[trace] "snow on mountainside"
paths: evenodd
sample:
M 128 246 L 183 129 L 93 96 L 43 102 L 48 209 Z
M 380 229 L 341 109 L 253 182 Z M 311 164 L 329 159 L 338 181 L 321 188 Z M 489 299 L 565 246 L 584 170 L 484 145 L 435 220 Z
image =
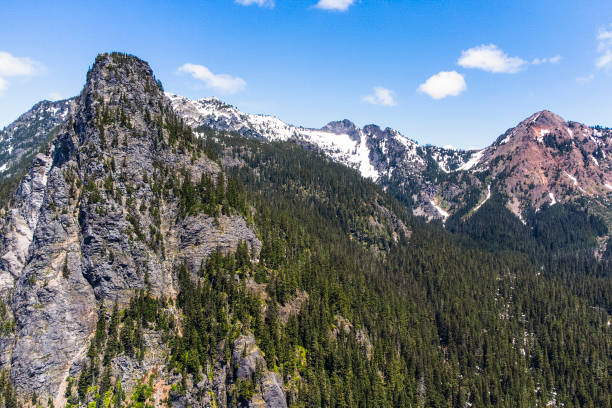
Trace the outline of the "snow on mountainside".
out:
M 194 100 L 170 93 L 166 93 L 175 111 L 181 115 L 191 127 L 208 126 L 219 130 L 232 131 L 247 137 L 252 137 L 268 141 L 280 141 L 293 140 L 300 143 L 310 145 L 320 150 L 333 160 L 342 163 L 359 171 L 363 176 L 371 179 L 386 187 L 399 184 L 403 190 L 408 185 L 412 188 L 423 183 L 421 174 L 425 172 L 431 160 L 440 172 L 451 172 L 462 166 L 469 157 L 469 152 L 432 146 L 422 146 L 390 128 L 382 129 L 374 124 L 360 128 L 348 120 L 332 122 L 320 129 L 311 129 L 288 124 L 275 117 L 266 115 L 247 114 L 215 98 L 205 98 Z M 419 214 L 423 214 L 431 218 L 440 218 L 441 214 L 436 206 L 431 204 L 434 197 L 439 191 L 435 187 L 424 189 L 416 194 L 415 205 Z
M 612 130 L 594 128 L 573 122 L 566 122 L 558 116 L 546 111 L 536 113 L 502 135 L 490 146 L 481 150 L 464 151 L 433 146 L 422 146 L 391 129 L 382 129 L 372 124 L 360 129 L 348 120 L 331 123 L 320 129 L 310 129 L 290 125 L 273 116 L 247 114 L 215 98 L 192 100 L 172 94 L 167 94 L 174 108 L 192 127 L 207 126 L 269 141 L 282 140 L 293 140 L 315 146 L 334 160 L 359 170 L 361 174 L 400 194 L 415 213 L 430 218 L 445 219 L 467 203 L 466 192 L 475 188 L 480 192 L 480 203 L 489 198 L 492 189 L 507 196 L 508 208 L 519 217 L 526 208 L 571 201 L 581 196 L 593 197 L 607 204 L 607 195 L 612 189 L 612 163 L 608 158 L 612 152 Z M 481 208 L 482 204 L 473 208 L 472 213 Z
M 269 141 L 279 141 L 294 140 L 310 144 L 321 150 L 334 160 L 359 170 L 363 176 L 376 181 L 384 174 L 390 175 L 397 163 L 397 158 L 392 162 L 384 163 L 384 158 L 389 152 L 389 146 L 403 154 L 402 160 L 425 164 L 424 156 L 428 154 L 424 148 L 420 148 L 418 144 L 391 129 L 382 130 L 373 124 L 360 129 L 348 120 L 332 122 L 320 129 L 311 129 L 288 124 L 273 116 L 244 113 L 232 106 L 212 97 L 193 100 L 170 93 L 166 93 L 175 109 L 191 127 L 208 126 L 221 130 L 233 131 L 245 136 L 253 137 Z M 457 161 L 461 154 L 453 150 L 436 148 L 439 166 L 447 172 L 447 162 Z M 463 163 L 459 159 L 459 165 Z
M 267 140 L 287 140 L 295 136 L 299 128 L 287 124 L 272 116 L 248 114 L 240 111 L 236 108 L 213 97 L 192 100 L 175 94 L 166 93 L 167 97 L 171 100 L 173 108 L 183 117 L 187 124 L 195 128 L 204 125 L 223 130 L 236 132 L 244 135 Z
M 526 209 L 586 199 L 601 209 L 600 214 L 612 213 L 612 130 L 569 122 L 548 111 L 538 112 L 504 133 L 490 146 L 481 150 L 462 151 L 449 147 L 423 146 L 392 129 L 369 125 L 360 128 L 348 120 L 332 122 L 317 130 L 288 124 L 273 116 L 246 113 L 213 97 L 194 100 L 170 93 L 165 93 L 175 110 L 194 129 L 205 126 L 267 141 L 292 141 L 321 151 L 333 160 L 355 169 L 401 199 L 416 214 L 432 219 L 444 220 L 456 213 L 474 214 L 493 195 L 500 194 L 505 197 L 508 208 L 521 219 Z M 0 132 L 0 181 L 8 179 L 29 163 L 42 144 L 50 137 L 54 128 L 66 118 L 73 104 L 72 100 L 53 102 L 43 101 Z M 612 214 L 607 221 L 612 225 Z
M 0 182 L 14 175 L 18 170 L 28 166 L 30 161 L 43 143 L 49 139 L 54 128 L 65 120 L 72 108 L 73 100 L 53 101 L 42 101 L 33 106 L 30 110 L 22 115 L 15 121 L 0 131 Z M 28 163 L 21 163 L 22 159 Z
M 351 124 L 345 129 L 338 128 L 333 123 L 321 129 L 309 129 L 290 125 L 273 116 L 243 113 L 233 106 L 226 104 L 215 98 L 205 98 L 193 100 L 170 93 L 165 93 L 170 99 L 174 108 L 185 120 L 191 127 L 209 126 L 217 129 L 236 132 L 242 135 L 272 141 L 283 141 L 294 139 L 314 145 L 329 155 L 333 160 L 343 163 L 360 171 L 363 176 L 375 180 L 379 179 L 379 174 L 369 158 L 370 153 L 368 149 L 365 134 Z

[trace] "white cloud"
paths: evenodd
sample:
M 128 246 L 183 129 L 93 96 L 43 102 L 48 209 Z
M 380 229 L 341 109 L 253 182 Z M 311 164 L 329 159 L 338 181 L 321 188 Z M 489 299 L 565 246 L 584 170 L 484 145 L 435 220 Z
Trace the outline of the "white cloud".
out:
M 361 101 L 375 105 L 388 106 L 395 106 L 397 103 L 394 96 L 394 92 L 390 90 L 383 87 L 374 87 L 373 89 L 374 93 L 373 94 L 362 97 Z
M 257 5 L 257 6 L 262 7 L 272 8 L 276 5 L 275 4 L 274 0 L 235 0 L 236 3 L 244 6 Z
M 597 39 L 598 41 L 598 46 L 597 50 L 600 54 L 598 58 L 596 59 L 595 64 L 598 69 L 608 69 L 612 68 L 612 23 L 608 29 L 600 29 Z
M 419 86 L 418 90 L 428 95 L 434 99 L 441 99 L 450 96 L 456 96 L 467 89 L 467 86 L 464 77 L 456 71 L 443 71 L 432 76 L 425 82 Z
M 8 82 L 5 77 L 30 76 L 35 75 L 43 67 L 39 63 L 29 58 L 21 57 L 16 57 L 9 53 L 8 52 L 0 51 L 0 93 L 8 88 Z
M 40 64 L 28 58 L 16 57 L 7 52 L 0 51 L 0 76 L 4 77 L 17 76 L 30 76 L 35 74 L 38 70 Z
M 246 83 L 242 78 L 224 74 L 214 74 L 205 66 L 196 64 L 186 63 L 179 68 L 180 73 L 181 72 L 189 73 L 194 79 L 202 80 L 208 87 L 224 93 L 232 94 L 241 91 L 246 87 Z
M 354 0 L 319 0 L 315 7 L 320 9 L 329 10 L 342 11 L 346 11 L 354 2 Z
M 589 74 L 591 75 L 581 77 L 577 77 L 576 80 L 577 82 L 582 83 L 586 83 L 591 82 L 594 78 L 594 74 Z
M 458 61 L 459 65 L 465 68 L 476 68 L 495 73 L 516 73 L 520 71 L 521 67 L 528 62 L 518 57 L 510 57 L 495 45 L 491 44 L 489 45 L 482 45 L 462 51 L 462 54 Z
M 548 63 L 552 64 L 556 64 L 560 62 L 562 58 L 561 55 L 556 55 L 556 56 L 548 58 L 536 58 L 532 60 L 531 64 L 535 65 L 539 65 Z

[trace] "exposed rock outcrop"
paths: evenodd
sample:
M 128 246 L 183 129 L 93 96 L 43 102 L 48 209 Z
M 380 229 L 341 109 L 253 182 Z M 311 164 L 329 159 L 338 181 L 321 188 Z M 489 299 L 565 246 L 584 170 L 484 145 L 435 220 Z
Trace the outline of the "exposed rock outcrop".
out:
M 53 139 L 47 154 L 39 154 L 20 184 L 2 227 L 2 251 L 0 255 L 0 291 L 15 321 L 15 330 L 0 340 L 0 365 L 8 368 L 19 393 L 53 399 L 56 405 L 63 405 L 67 377 L 77 375 L 81 369 L 98 319 L 98 304 L 126 306 L 138 288 L 145 288 L 154 296 L 173 297 L 176 293 L 176 265 L 186 263 L 194 272 L 213 250 L 233 251 L 240 242 L 246 242 L 252 252 L 257 253 L 261 245 L 254 232 L 239 214 L 211 216 L 202 212 L 187 216 L 182 213 L 176 190 L 186 176 L 197 181 L 203 175 L 216 179 L 220 173 L 219 165 L 192 149 L 193 135 L 176 115 L 147 63 L 131 56 L 113 53 L 100 55 L 87 76 L 87 82 Z M 160 358 L 164 345 L 152 333 L 148 335 L 151 354 L 141 362 L 124 357 L 113 361 L 114 374 L 128 390 L 145 374 L 163 369 Z

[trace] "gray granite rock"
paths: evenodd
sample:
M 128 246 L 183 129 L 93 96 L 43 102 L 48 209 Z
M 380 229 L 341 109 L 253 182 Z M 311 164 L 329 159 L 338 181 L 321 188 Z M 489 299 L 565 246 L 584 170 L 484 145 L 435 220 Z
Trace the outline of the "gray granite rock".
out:
M 244 240 L 255 253 L 262 247 L 252 228 L 238 215 L 211 217 L 203 213 L 187 217 L 180 215 L 178 199 L 168 181 L 189 175 L 195 181 L 204 173 L 216 179 L 220 166 L 203 155 L 196 155 L 171 141 L 171 126 L 183 127 L 146 62 L 133 57 L 117 54 L 105 54 L 98 57 L 88 75 L 84 90 L 72 103 L 64 121 L 53 135 L 51 146 L 46 153 L 37 156 L 16 191 L 13 202 L 0 225 L 0 295 L 10 308 L 8 317 L 15 320 L 15 330 L 0 338 L 0 367 L 9 369 L 19 394 L 25 397 L 35 392 L 44 401 L 51 398 L 56 406 L 65 406 L 64 394 L 67 376 L 78 377 L 98 318 L 98 304 L 126 306 L 139 288 L 148 288 L 153 296 L 173 296 L 177 293 L 176 266 L 184 262 L 194 271 L 216 247 L 229 252 Z M 157 372 L 165 385 L 181 380 L 167 370 L 168 346 L 154 333 L 147 333 L 147 353 L 141 362 L 121 354 L 112 361 L 113 375 L 129 390 L 149 373 Z M 228 390 L 235 378 L 229 366 L 221 365 L 215 371 L 215 378 L 194 384 L 188 379 L 189 389 L 185 396 L 166 391 L 173 406 L 210 406 L 215 394 L 217 406 L 226 406 Z

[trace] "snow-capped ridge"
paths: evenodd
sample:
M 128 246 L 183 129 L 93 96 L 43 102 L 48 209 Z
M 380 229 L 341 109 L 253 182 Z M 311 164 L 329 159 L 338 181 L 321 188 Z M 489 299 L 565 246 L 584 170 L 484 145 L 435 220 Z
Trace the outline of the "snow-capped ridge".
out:
M 612 166 L 606 158 L 612 147 L 612 130 L 586 126 L 576 122 L 569 122 L 548 110 L 536 112 L 502 134 L 489 147 L 468 150 L 422 145 L 391 128 L 370 124 L 360 127 L 348 119 L 333 121 L 317 129 L 291 125 L 274 116 L 243 113 L 237 108 L 213 97 L 194 100 L 167 93 L 175 110 L 192 127 L 206 126 L 268 141 L 280 141 L 293 140 L 321 151 L 333 160 L 353 168 L 384 187 L 394 186 L 407 191 L 410 184 L 416 212 L 431 217 L 444 218 L 462 204 L 462 191 L 484 172 L 490 172 L 494 179 L 501 174 L 501 180 L 487 186 L 487 194 L 476 210 L 489 199 L 492 189 L 508 196 L 511 202 L 530 202 L 536 209 L 545 204 L 565 202 L 577 195 L 597 195 L 609 189 L 606 180 L 612 179 Z M 552 174 L 562 174 L 573 188 L 567 191 L 555 184 Z M 432 161 L 441 173 L 458 173 L 447 181 L 430 172 Z M 449 207 L 441 212 L 436 207 L 436 196 L 442 197 Z M 513 212 L 521 217 L 519 205 L 509 205 Z

